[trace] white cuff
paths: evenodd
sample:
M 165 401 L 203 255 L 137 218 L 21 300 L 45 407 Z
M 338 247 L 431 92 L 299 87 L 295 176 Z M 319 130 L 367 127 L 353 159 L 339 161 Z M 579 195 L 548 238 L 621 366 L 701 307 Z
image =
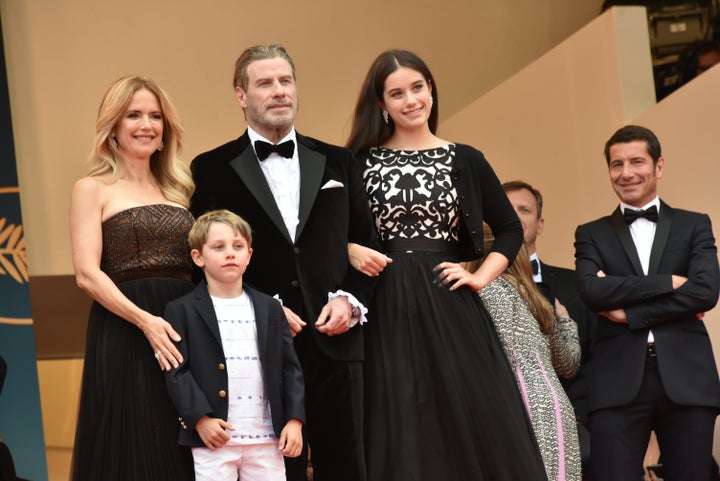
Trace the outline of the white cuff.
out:
M 328 301 L 332 300 L 339 296 L 346 296 L 348 300 L 352 306 L 359 307 L 361 314 L 359 321 L 361 325 L 367 322 L 366 313 L 367 315 L 368 309 L 364 305 L 359 302 L 355 296 L 347 292 L 342 290 L 337 291 L 328 294 Z M 350 329 L 358 323 L 358 318 L 351 318 L 349 325 Z

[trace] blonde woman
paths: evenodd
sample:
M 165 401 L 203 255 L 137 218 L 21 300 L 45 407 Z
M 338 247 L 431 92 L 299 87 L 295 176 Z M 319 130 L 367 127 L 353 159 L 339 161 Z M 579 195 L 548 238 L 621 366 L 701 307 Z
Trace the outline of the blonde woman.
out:
M 123 77 L 111 85 L 104 97 L 99 110 L 90 173 L 75 184 L 71 195 L 70 226 L 73 264 L 78 285 L 94 300 L 89 317 L 79 415 L 74 449 L 72 481 L 120 481 L 135 480 L 172 481 L 193 479 L 192 460 L 188 449 L 178 447 L 177 438 L 179 423 L 165 386 L 163 372 L 183 361 L 173 342 L 180 337 L 161 316 L 167 302 L 191 290 L 191 261 L 186 238 L 193 220 L 187 208 L 194 187 L 188 171 L 178 159 L 182 130 L 177 114 L 165 93 L 151 80 L 138 77 Z

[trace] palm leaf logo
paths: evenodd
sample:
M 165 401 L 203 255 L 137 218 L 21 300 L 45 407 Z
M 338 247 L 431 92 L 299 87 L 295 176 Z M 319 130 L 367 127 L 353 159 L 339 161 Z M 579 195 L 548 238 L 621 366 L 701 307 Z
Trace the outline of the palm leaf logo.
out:
M 6 217 L 0 220 L 0 275 L 9 275 L 16 281 L 21 284 L 28 282 L 27 257 L 25 247 L 25 240 L 22 234 L 22 225 L 8 224 Z

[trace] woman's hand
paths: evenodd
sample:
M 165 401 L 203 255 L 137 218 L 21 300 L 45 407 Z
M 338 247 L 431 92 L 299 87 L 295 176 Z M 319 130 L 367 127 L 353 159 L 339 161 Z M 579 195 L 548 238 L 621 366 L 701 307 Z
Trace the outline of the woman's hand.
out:
M 169 371 L 173 368 L 177 368 L 183 359 L 173 341 L 178 342 L 181 340 L 180 336 L 172 327 L 169 323 L 160 317 L 147 313 L 144 317 L 142 326 L 140 328 L 148 340 L 152 348 L 156 358 L 162 370 Z
M 444 285 L 449 287 L 449 290 L 453 291 L 464 285 L 476 292 L 482 290 L 487 284 L 487 282 L 483 282 L 482 277 L 477 273 L 473 274 L 466 270 L 461 264 L 448 262 L 444 262 L 435 267 L 438 277 L 438 281 Z
M 490 252 L 474 273 L 471 273 L 464 268 L 462 264 L 448 262 L 444 262 L 435 267 L 438 277 L 439 282 L 449 287 L 450 291 L 455 290 L 464 285 L 476 292 L 480 291 L 501 274 L 509 266 L 509 260 L 503 255 L 497 252 Z
M 383 271 L 387 264 L 391 263 L 392 259 L 373 249 L 354 243 L 348 243 L 348 253 L 350 262 L 353 268 L 371 277 L 377 276 Z

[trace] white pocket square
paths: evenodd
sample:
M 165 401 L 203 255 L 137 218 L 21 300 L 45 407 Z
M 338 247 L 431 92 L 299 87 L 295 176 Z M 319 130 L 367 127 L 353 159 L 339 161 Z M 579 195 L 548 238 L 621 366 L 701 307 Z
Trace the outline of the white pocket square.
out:
M 338 181 L 334 180 L 330 180 L 322 186 L 320 190 L 335 188 L 339 188 L 344 187 L 344 186 L 345 185 Z

